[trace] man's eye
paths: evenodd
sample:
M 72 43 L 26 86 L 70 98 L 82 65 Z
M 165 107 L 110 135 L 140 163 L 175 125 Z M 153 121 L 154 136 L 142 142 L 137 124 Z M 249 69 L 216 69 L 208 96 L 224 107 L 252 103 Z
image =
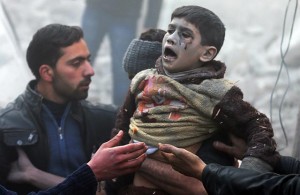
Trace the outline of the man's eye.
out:
M 77 60 L 71 63 L 71 64 L 76 67 L 80 66 L 81 65 L 81 61 L 79 60 Z

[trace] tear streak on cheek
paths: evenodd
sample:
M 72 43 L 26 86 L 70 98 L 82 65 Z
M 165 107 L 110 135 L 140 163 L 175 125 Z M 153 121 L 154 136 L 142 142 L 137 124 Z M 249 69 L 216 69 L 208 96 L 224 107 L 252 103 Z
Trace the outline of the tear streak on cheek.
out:
M 191 45 L 192 43 L 192 41 L 188 41 L 184 43 L 185 45 L 184 49 L 186 50 L 188 45 Z
M 186 51 L 187 47 L 187 44 L 184 42 L 180 42 L 180 47 L 184 48 Z

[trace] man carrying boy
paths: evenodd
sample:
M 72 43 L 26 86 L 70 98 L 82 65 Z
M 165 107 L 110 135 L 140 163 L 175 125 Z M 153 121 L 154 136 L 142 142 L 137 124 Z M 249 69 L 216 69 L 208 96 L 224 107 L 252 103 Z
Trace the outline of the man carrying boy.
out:
M 156 69 L 150 69 L 140 72 L 133 78 L 128 96 L 122 110 L 123 114 L 119 114 L 124 122 L 119 124 L 125 124 L 130 120 L 129 133 L 134 142 L 145 142 L 149 148 L 149 157 L 155 159 L 163 161 L 157 148 L 158 143 L 166 143 L 185 148 L 194 153 L 204 146 L 204 141 L 211 137 L 219 130 L 227 130 L 247 141 L 248 148 L 241 166 L 263 172 L 272 170 L 279 157 L 276 151 L 276 144 L 273 138 L 273 130 L 267 117 L 259 112 L 248 103 L 243 100 L 243 95 L 240 89 L 231 82 L 223 78 L 226 70 L 225 64 L 214 59 L 222 47 L 225 35 L 225 27 L 219 18 L 211 11 L 198 6 L 184 6 L 176 9 L 172 14 L 170 23 L 163 41 L 162 56 L 157 62 Z M 137 172 L 134 179 L 134 186 L 142 186 L 154 189 L 158 188 L 142 174 Z M 216 154 L 206 151 L 206 155 L 213 159 Z M 117 129 L 124 130 L 129 128 L 121 125 Z M 135 112 L 128 113 L 131 110 Z
M 150 29 L 140 34 L 140 38 L 132 40 L 132 41 L 128 47 L 123 59 L 123 68 L 128 74 L 130 80 L 140 71 L 151 68 L 155 68 L 155 62 L 161 55 L 162 42 L 166 31 L 159 29 Z M 204 188 L 201 186 L 201 182 L 191 177 L 186 176 L 173 171 L 169 165 L 165 163 L 148 158 L 140 170 L 150 180 L 156 183 L 158 187 L 171 194 L 201 194 L 205 192 Z M 106 182 L 105 190 L 108 195 L 118 194 L 118 192 L 122 192 L 121 187 L 132 184 L 133 175 L 128 175 L 119 177 L 115 180 Z M 224 155 L 224 158 L 218 158 L 221 160 L 209 159 L 205 158 L 205 156 L 201 155 L 202 158 L 206 160 L 206 162 L 214 162 L 226 165 L 232 165 L 233 158 Z M 143 188 L 140 188 L 129 186 L 135 193 L 144 194 L 151 193 L 159 194 L 161 191 Z M 123 117 L 117 117 L 116 126 L 120 126 L 119 122 L 127 122 L 127 125 L 121 125 L 129 127 L 129 121 L 119 120 Z M 131 139 L 128 134 L 123 138 L 122 144 L 127 144 Z M 210 139 L 205 141 L 206 143 L 211 142 L 217 137 L 215 136 Z M 201 146 L 201 153 L 205 153 L 206 148 Z M 119 132 L 117 130 L 113 131 L 113 135 Z M 127 114 L 133 113 L 133 111 L 128 110 Z M 190 188 L 189 186 L 195 186 L 194 188 Z M 203 144 L 207 146 L 209 144 Z

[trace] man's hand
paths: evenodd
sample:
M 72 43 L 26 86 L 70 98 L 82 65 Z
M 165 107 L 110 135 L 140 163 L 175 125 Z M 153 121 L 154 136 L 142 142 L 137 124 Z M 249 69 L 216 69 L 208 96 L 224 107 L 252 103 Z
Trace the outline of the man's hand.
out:
M 143 142 L 137 143 L 132 143 L 122 146 L 117 146 L 121 140 L 123 135 L 123 131 L 120 131 L 116 136 L 107 142 L 102 144 L 92 158 L 87 164 L 90 166 L 96 177 L 99 180 L 111 179 L 121 175 L 127 174 L 136 171 L 140 167 L 142 162 L 145 160 L 146 156 L 145 151 L 146 153 L 146 146 Z
M 50 187 L 52 187 L 58 184 L 64 180 L 64 178 L 59 176 L 48 173 L 36 168 L 31 162 L 26 154 L 21 148 L 17 148 L 18 158 L 18 160 L 12 163 L 10 172 L 8 176 L 8 181 L 15 183 L 27 183 L 32 185 L 40 189 L 46 189 Z
M 233 145 L 231 146 L 230 146 L 218 141 L 216 141 L 213 143 L 214 147 L 218 150 L 226 153 L 236 158 L 237 159 L 242 160 L 247 150 L 247 147 L 246 142 L 242 139 L 235 136 L 231 134 L 229 136 L 231 141 Z
M 174 169 L 179 172 L 185 175 L 197 178 L 197 179 L 201 179 L 203 170 L 204 169 L 206 165 L 199 157 L 192 153 L 182 148 L 178 148 L 174 146 L 167 144 L 159 144 L 159 148 L 162 152 L 162 154 L 169 164 L 171 164 L 173 168 Z
M 35 168 L 32 164 L 23 150 L 19 148 L 17 148 L 18 158 L 18 160 L 12 163 L 10 172 L 8 176 L 8 181 L 18 183 L 22 183 L 30 181 L 28 176 L 35 170 Z

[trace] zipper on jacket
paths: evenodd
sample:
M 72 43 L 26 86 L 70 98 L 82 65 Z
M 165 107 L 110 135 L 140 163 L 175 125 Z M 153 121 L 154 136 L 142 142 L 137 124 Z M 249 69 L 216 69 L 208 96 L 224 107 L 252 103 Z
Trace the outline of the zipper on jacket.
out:
M 59 126 L 58 131 L 60 140 L 62 140 L 63 139 L 62 128 L 60 127 Z

